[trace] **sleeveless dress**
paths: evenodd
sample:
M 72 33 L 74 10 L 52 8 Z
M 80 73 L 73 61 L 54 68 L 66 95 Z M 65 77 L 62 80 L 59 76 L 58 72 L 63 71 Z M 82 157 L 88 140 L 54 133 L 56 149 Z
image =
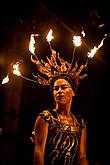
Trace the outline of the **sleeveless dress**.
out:
M 70 125 L 63 123 L 57 119 L 57 115 L 55 111 L 51 110 L 44 110 L 44 111 L 39 114 L 39 115 L 43 117 L 43 119 L 47 122 L 49 127 L 48 131 L 48 135 L 46 144 L 45 155 L 44 159 L 45 165 L 77 165 L 78 163 L 78 152 L 80 140 L 81 132 L 82 128 L 86 126 L 82 119 L 80 123 L 72 113 L 72 116 L 74 121 L 74 125 Z

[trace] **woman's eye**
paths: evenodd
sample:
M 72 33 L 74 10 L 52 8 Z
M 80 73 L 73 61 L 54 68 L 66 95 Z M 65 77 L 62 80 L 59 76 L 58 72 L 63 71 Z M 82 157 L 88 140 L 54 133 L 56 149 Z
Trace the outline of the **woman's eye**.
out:
M 68 88 L 68 86 L 64 86 L 58 87 L 60 86 L 54 86 L 53 89 L 54 90 L 58 91 L 60 87 L 62 90 L 63 90 L 67 88 Z
M 66 86 L 62 86 L 62 89 L 66 89 L 68 87 Z
M 58 86 L 54 86 L 53 89 L 53 90 L 57 90 L 55 91 L 59 90 L 59 87 Z

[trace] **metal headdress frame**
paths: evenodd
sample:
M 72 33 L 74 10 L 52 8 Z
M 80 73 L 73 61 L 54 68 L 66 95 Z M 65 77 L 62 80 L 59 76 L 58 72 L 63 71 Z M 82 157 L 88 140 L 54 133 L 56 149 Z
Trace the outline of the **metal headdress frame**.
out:
M 51 50 L 51 54 L 50 58 L 47 56 L 46 55 L 47 61 L 47 62 L 42 61 L 44 60 L 39 60 L 37 57 L 36 60 L 32 54 L 31 57 L 31 61 L 36 64 L 37 68 L 39 72 L 39 73 L 35 74 L 37 75 L 33 74 L 33 76 L 36 78 L 37 82 L 41 84 L 42 85 L 50 85 L 51 82 L 54 77 L 59 76 L 64 73 L 67 74 L 71 75 L 74 79 L 75 80 L 75 84 L 78 86 L 81 79 L 85 78 L 88 75 L 86 74 L 81 75 L 82 70 L 87 66 L 87 61 L 86 64 L 82 65 L 79 68 L 78 65 L 77 60 L 74 67 L 72 69 L 72 63 L 70 63 L 60 57 L 59 53 L 56 53 L 56 51 L 52 49 Z M 45 76 L 42 75 L 46 75 L 46 79 Z M 57 63 L 59 62 L 60 64 Z M 41 72 L 41 76 L 40 74 Z

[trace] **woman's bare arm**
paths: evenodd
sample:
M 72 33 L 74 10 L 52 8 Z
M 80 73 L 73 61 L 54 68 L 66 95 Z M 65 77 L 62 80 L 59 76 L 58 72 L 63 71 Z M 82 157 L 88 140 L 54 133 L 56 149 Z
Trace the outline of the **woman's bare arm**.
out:
M 86 156 L 86 146 L 87 134 L 87 130 L 88 129 L 84 128 L 82 130 L 80 142 L 80 146 L 79 157 L 79 165 L 89 165 L 89 163 Z
M 48 130 L 48 123 L 46 122 L 45 121 L 40 115 L 36 120 L 34 128 L 35 134 L 35 141 L 34 156 L 34 165 L 44 165 L 44 155 L 46 142 L 47 138 Z

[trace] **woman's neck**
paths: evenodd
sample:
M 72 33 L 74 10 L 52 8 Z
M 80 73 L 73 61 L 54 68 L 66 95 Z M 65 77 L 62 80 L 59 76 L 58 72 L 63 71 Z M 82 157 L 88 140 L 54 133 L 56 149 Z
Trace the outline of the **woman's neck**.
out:
M 74 123 L 73 116 L 70 110 L 71 109 L 64 109 L 66 108 L 62 109 L 58 108 L 60 109 L 55 109 L 57 116 L 57 118 L 61 123 L 73 125 Z
M 71 106 L 63 105 L 56 105 L 56 109 L 57 113 L 62 115 L 65 116 L 69 116 L 70 114 L 70 112 Z

